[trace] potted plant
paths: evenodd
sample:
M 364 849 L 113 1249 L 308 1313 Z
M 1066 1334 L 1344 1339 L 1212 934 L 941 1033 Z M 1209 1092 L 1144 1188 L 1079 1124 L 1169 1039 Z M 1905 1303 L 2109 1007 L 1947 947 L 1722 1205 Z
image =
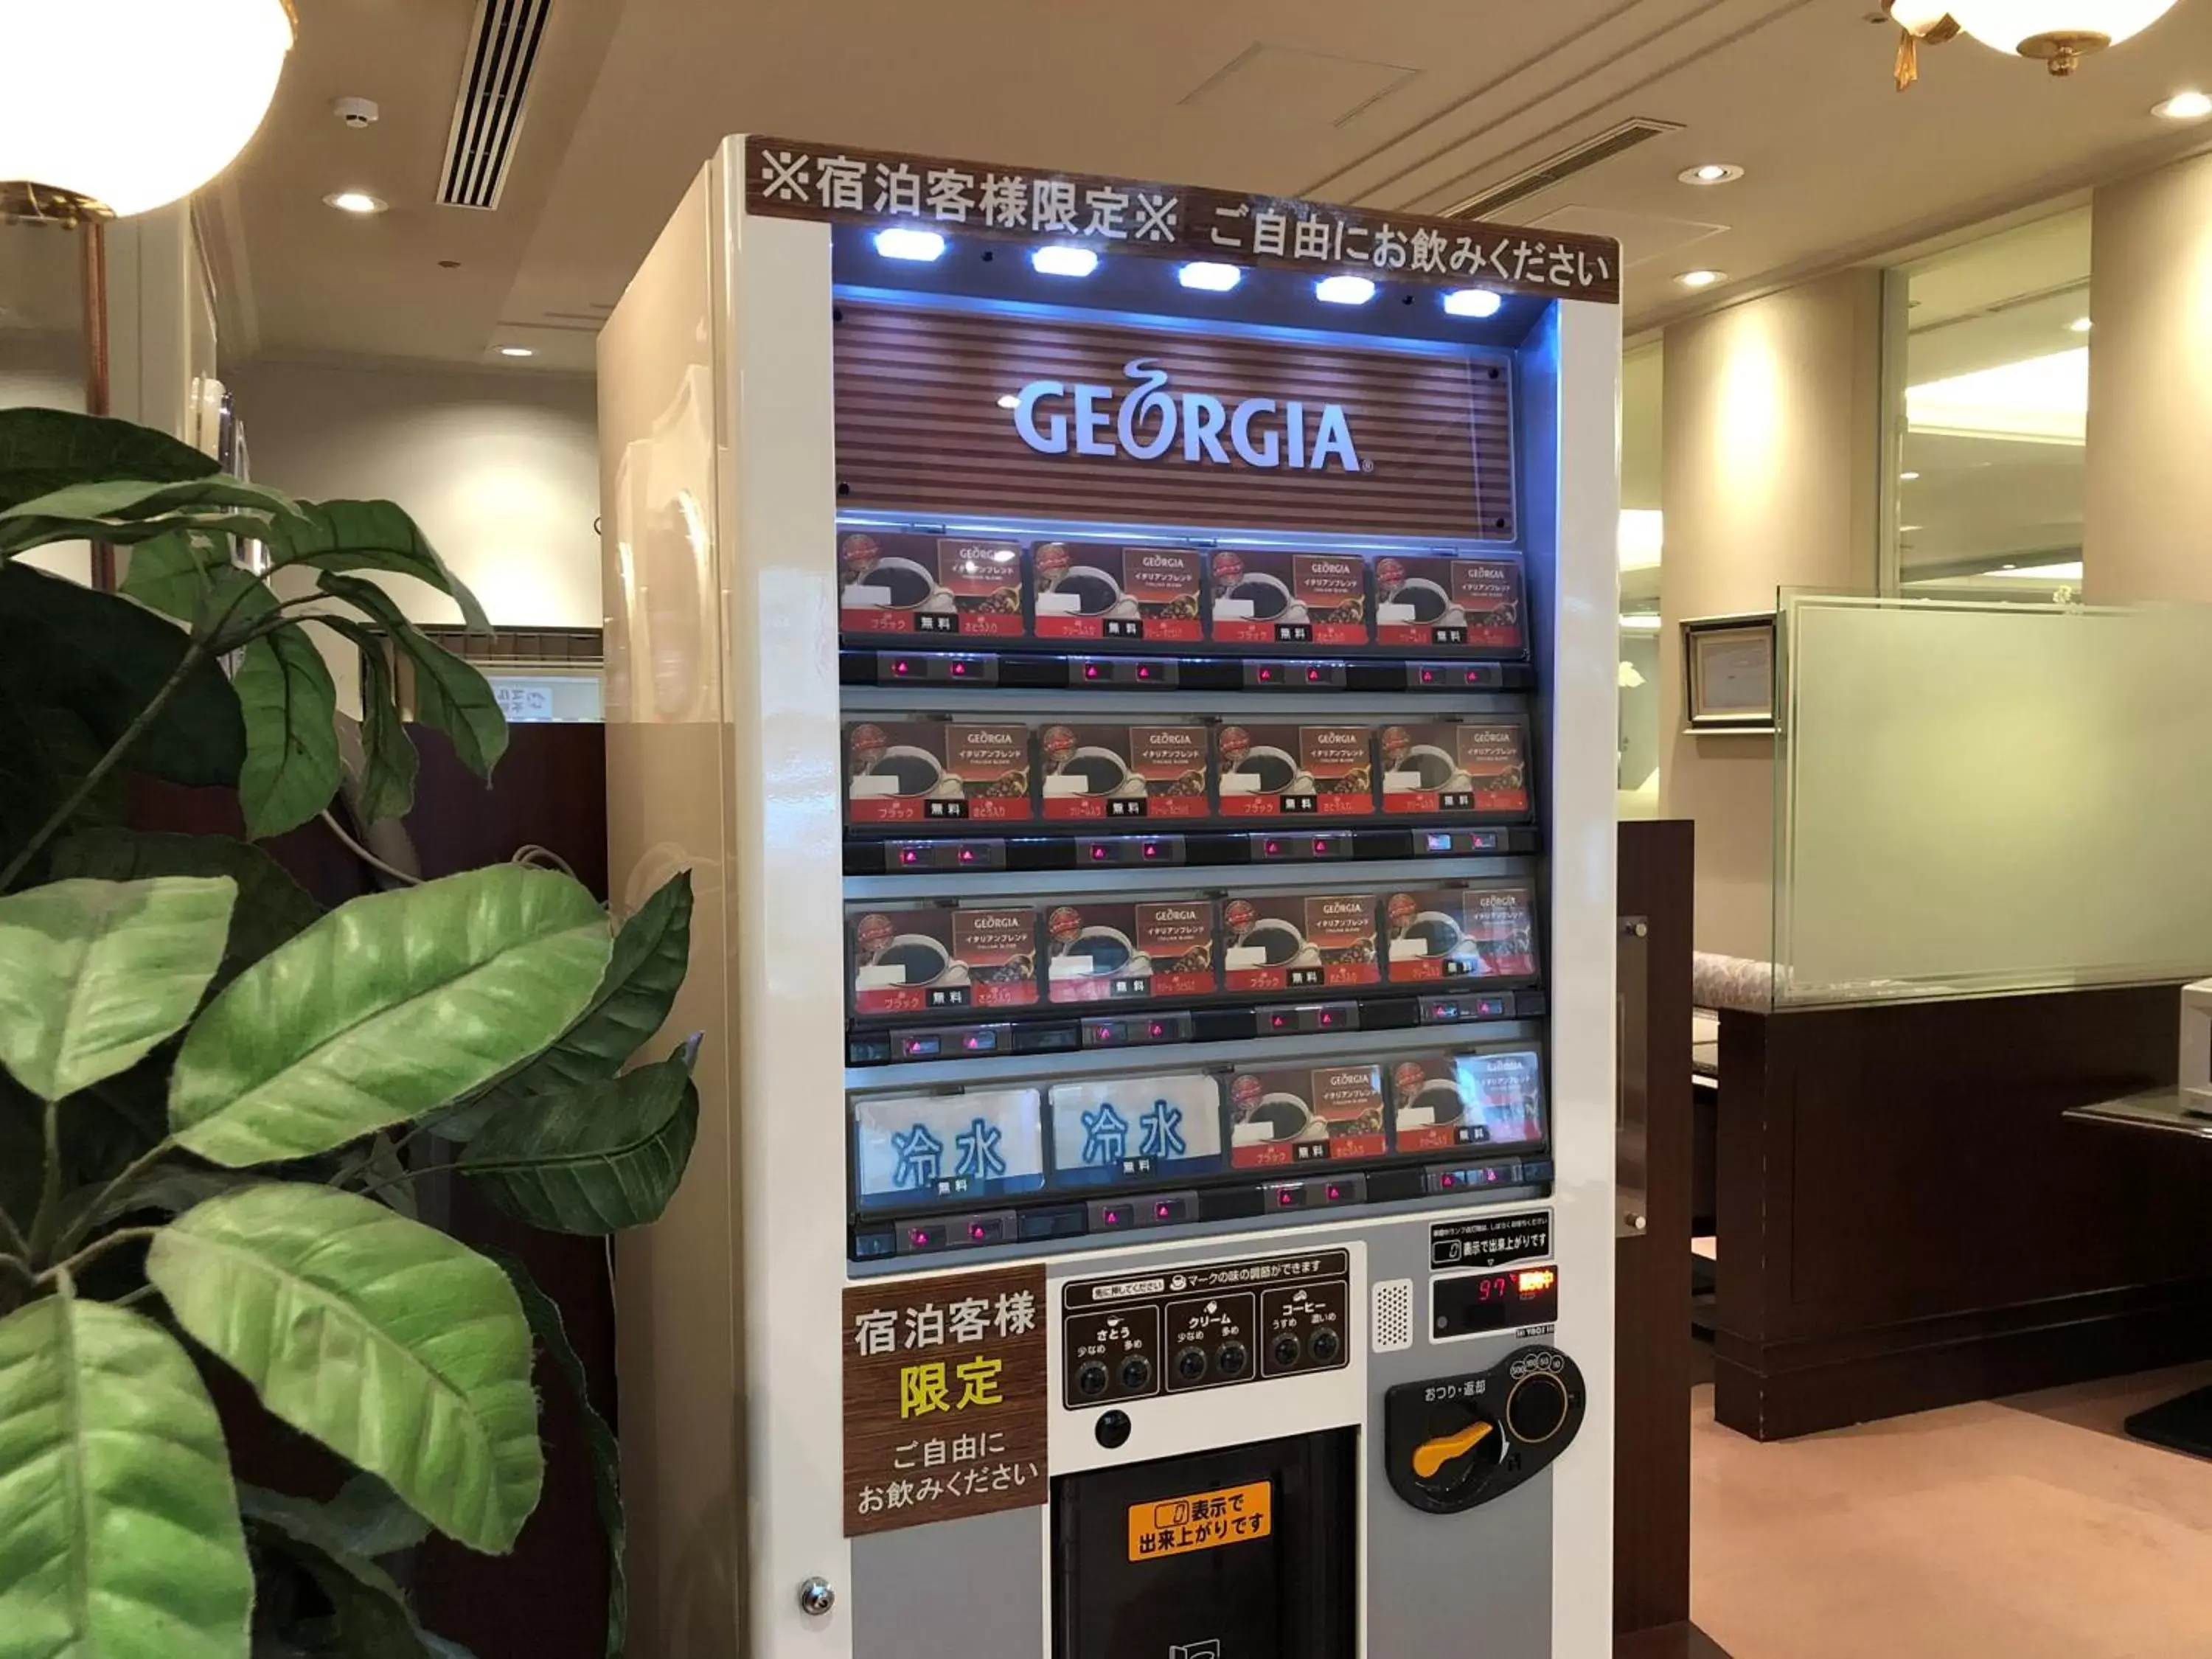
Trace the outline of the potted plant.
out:
M 507 1551 L 538 1502 L 544 1465 L 532 1373 L 534 1342 L 581 1396 L 583 1375 L 553 1306 L 516 1262 L 490 1259 L 416 1218 L 413 1183 L 448 1170 L 532 1225 L 600 1236 L 656 1218 L 679 1184 L 697 1126 L 690 1045 L 623 1070 L 665 1018 L 688 958 L 689 878 L 675 878 L 620 926 L 567 873 L 510 864 L 355 899 L 325 913 L 257 842 L 325 812 L 342 781 L 335 688 L 312 629 L 358 651 L 362 667 L 360 811 L 373 820 L 409 809 L 416 761 L 396 697 L 394 661 L 412 664 L 416 714 L 488 778 L 507 736 L 486 682 L 417 630 L 368 570 L 410 575 L 449 594 L 476 628 L 483 612 L 401 510 L 384 501 L 307 503 L 219 475 L 212 460 L 159 434 L 118 422 L 26 409 L 0 413 L 0 1654 L 225 1659 L 252 1653 L 445 1654 L 379 1560 L 437 1530 L 478 1551 Z M 204 1376 L 219 1366 L 244 1379 L 261 1408 L 346 1460 L 360 1474 L 328 1504 L 240 1482 Z M 246 838 L 139 833 L 124 821 L 124 784 L 131 773 L 238 791 Z M 30 549 L 84 538 L 132 548 L 122 595 L 97 592 L 21 562 Z M 623 1645 L 614 1437 L 583 1401 L 616 1569 L 606 1650 Z M 262 544 L 289 598 L 235 559 L 246 538 Z

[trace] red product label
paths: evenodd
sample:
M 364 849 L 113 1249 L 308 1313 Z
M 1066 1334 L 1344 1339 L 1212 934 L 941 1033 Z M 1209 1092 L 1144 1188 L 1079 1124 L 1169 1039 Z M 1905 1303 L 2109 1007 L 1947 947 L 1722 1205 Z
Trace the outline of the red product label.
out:
M 1036 911 L 1024 908 L 997 909 L 919 907 L 909 909 L 866 913 L 853 921 L 854 1009 L 859 1014 L 875 1015 L 1029 1006 L 1038 1001 L 1036 970 Z
M 1020 823 L 1032 819 L 1028 728 L 1021 722 L 858 722 L 847 730 L 847 817 L 854 824 L 944 824 Z
M 1234 900 L 1225 908 L 1224 966 L 1227 988 L 1233 991 L 1277 991 L 1358 986 L 1380 982 L 1382 975 L 1376 952 L 1374 896 L 1363 894 Z
M 1530 896 L 1524 887 L 1507 886 L 1495 888 L 1445 889 L 1392 894 L 1384 902 L 1382 930 L 1389 978 L 1395 983 L 1455 980 L 1467 982 L 1528 978 L 1536 971 Z
M 1524 729 L 1517 720 L 1473 720 L 1389 726 L 1381 732 L 1382 802 L 1387 813 L 1525 815 L 1530 808 Z
M 1061 905 L 1048 912 L 1049 1000 L 1055 1003 L 1128 1002 L 1211 994 L 1219 988 L 1214 961 L 1214 907 L 1209 900 L 1194 899 L 1132 904 Z
M 1119 726 L 1051 725 L 1041 732 L 1042 813 L 1045 819 L 1061 822 L 1182 820 L 1205 817 L 1211 811 L 1206 775 L 1207 727 L 1188 724 Z
M 1244 726 L 1223 725 L 1217 732 L 1218 786 L 1224 817 L 1367 817 L 1374 812 L 1370 731 L 1361 726 Z
M 1379 1157 L 1389 1150 L 1379 1067 L 1369 1066 L 1239 1072 L 1230 1079 L 1231 1165 L 1241 1168 L 1279 1167 L 1317 1160 L 1340 1161 Z
M 1390 556 L 1378 560 L 1375 570 L 1376 638 L 1382 644 L 1519 652 L 1526 643 L 1522 623 L 1522 589 L 1520 563 L 1510 559 Z
M 1212 639 L 1225 643 L 1267 646 L 1363 645 L 1370 643 L 1364 562 L 1356 556 L 1262 551 L 1224 551 L 1212 556 Z
M 1194 642 L 1201 639 L 1202 556 L 1195 550 L 1133 545 L 1044 543 L 1033 554 L 1036 635 L 1041 638 L 1124 643 Z
M 909 635 L 919 642 L 969 637 L 1011 637 L 1024 634 L 1019 545 L 1012 542 L 851 532 L 839 538 L 840 626 L 846 633 Z

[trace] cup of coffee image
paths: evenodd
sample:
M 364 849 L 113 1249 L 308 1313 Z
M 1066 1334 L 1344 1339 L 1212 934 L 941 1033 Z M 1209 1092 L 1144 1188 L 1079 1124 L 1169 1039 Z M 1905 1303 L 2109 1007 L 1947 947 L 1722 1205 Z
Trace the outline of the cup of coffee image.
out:
M 967 964 L 955 961 L 943 942 L 924 934 L 898 934 L 888 941 L 864 965 L 878 970 L 902 969 L 902 977 L 896 982 L 908 986 L 966 983 L 968 977 Z
M 1095 979 L 1131 973 L 1150 973 L 1150 959 L 1120 930 L 1099 924 L 1084 927 L 1066 946 L 1062 957 L 1088 961 L 1087 976 Z
M 1295 623 L 1308 621 L 1306 608 L 1296 600 L 1288 585 L 1274 575 L 1263 572 L 1246 571 L 1219 595 L 1219 599 L 1249 604 L 1252 619 Z
M 884 608 L 901 610 L 949 610 L 954 607 L 953 597 L 940 588 L 933 572 L 916 561 L 897 556 L 887 556 L 878 559 L 866 571 L 863 580 L 866 585 L 885 592 Z
M 1285 1091 L 1264 1094 L 1255 1102 L 1237 1106 L 1231 1127 L 1231 1146 L 1251 1146 L 1280 1142 L 1326 1139 L 1328 1127 L 1301 1097 Z
M 1410 577 L 1402 581 L 1390 594 L 1387 602 L 1409 610 L 1413 623 L 1425 624 L 1458 625 L 1465 621 L 1463 613 L 1442 585 L 1424 577 Z
M 1450 1079 L 1435 1079 L 1425 1081 L 1400 1109 L 1398 1121 L 1400 1127 L 1447 1127 L 1459 1123 L 1465 1115 L 1465 1103 L 1455 1081 Z
M 1315 788 L 1312 776 L 1303 769 L 1297 758 L 1277 746 L 1258 745 L 1249 749 L 1225 769 L 1225 775 L 1257 779 L 1256 793 L 1312 793 Z
M 1320 964 L 1319 949 L 1308 943 L 1297 929 L 1288 921 L 1274 918 L 1267 918 L 1258 921 L 1241 934 L 1236 943 L 1242 947 L 1263 952 L 1261 965 L 1269 968 L 1310 967 Z
M 1127 600 L 1116 579 L 1107 570 L 1091 566 L 1081 565 L 1068 567 L 1046 591 L 1060 597 L 1059 613 L 1085 617 L 1133 616 L 1138 614 L 1133 602 Z
M 1414 772 L 1419 780 L 1419 787 L 1425 791 L 1449 792 L 1470 788 L 1473 779 L 1460 767 L 1455 757 L 1437 745 L 1423 744 L 1412 746 L 1394 764 L 1393 770 Z
M 1120 757 L 1109 750 L 1097 746 L 1076 747 L 1053 766 L 1052 775 L 1081 781 L 1081 793 L 1092 796 L 1140 795 L 1146 793 L 1144 780 L 1135 775 Z
M 1427 911 L 1420 912 L 1393 934 L 1393 939 L 1419 944 L 1420 956 L 1428 959 L 1450 956 L 1462 950 L 1465 940 L 1464 932 L 1458 921 L 1443 912 Z M 1401 952 L 1393 951 L 1393 959 L 1400 958 Z
M 894 744 L 884 748 L 858 774 L 865 777 L 893 779 L 897 796 L 912 798 L 948 794 L 957 796 L 963 793 L 960 780 L 947 774 L 939 761 L 927 750 L 915 745 Z

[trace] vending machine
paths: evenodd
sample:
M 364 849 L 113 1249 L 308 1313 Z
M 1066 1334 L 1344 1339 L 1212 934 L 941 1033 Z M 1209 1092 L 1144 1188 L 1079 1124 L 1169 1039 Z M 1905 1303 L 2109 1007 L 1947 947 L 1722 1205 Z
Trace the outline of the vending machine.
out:
M 692 870 L 692 967 L 673 1024 L 702 1033 L 699 1147 L 671 1216 L 617 1260 L 634 1651 L 790 1659 L 1582 1659 L 1610 1652 L 1618 247 L 1601 239 L 1206 189 L 755 137 L 729 139 L 696 180 L 601 336 L 611 857 L 619 902 Z

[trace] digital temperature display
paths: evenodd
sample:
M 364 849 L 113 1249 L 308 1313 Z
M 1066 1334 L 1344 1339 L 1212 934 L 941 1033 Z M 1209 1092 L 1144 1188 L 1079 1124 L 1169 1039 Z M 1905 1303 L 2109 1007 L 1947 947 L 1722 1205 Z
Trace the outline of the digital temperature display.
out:
M 1432 1282 L 1432 1312 L 1435 1334 L 1439 1340 L 1509 1330 L 1556 1322 L 1559 1309 L 1559 1274 L 1555 1267 L 1547 1265 L 1438 1278 Z

